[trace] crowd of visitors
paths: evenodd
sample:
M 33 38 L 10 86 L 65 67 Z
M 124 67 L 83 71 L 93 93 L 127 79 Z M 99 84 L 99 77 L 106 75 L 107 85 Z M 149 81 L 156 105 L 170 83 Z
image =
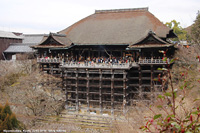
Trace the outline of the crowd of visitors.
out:
M 97 57 L 89 58 L 91 57 L 83 58 L 84 57 L 77 58 L 65 56 L 59 55 L 56 57 L 51 57 L 53 56 L 48 57 L 48 56 L 40 58 L 38 58 L 38 62 L 40 59 L 40 61 L 47 62 L 62 62 L 62 64 L 83 64 L 87 66 L 90 65 L 90 66 L 93 65 L 98 65 L 105 64 L 109 65 L 120 64 L 124 64 L 136 62 L 140 62 L 141 61 L 139 57 L 138 58 L 134 58 L 129 56 L 119 57 L 113 57 L 115 56 L 109 57 Z M 144 58 L 146 59 L 152 61 L 150 60 L 157 59 L 162 59 L 161 57 L 155 58 L 157 57 L 153 57 L 149 58 Z
M 63 58 L 63 56 L 55 57 L 51 57 L 45 56 L 47 57 L 38 58 L 38 60 L 48 62 L 63 62 L 65 64 L 77 64 L 94 65 L 107 64 L 111 65 L 116 64 L 123 64 L 133 62 L 134 62 L 136 61 L 132 58 L 134 57 L 127 57 L 129 56 L 121 57 L 95 57 L 91 58 L 89 57 L 85 59 L 84 60 L 80 58 L 78 59 L 72 57 L 68 58 L 67 56 L 67 58 Z

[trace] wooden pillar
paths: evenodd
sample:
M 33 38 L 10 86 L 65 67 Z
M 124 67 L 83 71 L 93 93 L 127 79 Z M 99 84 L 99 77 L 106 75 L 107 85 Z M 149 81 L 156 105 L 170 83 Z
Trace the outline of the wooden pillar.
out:
M 66 76 L 66 77 L 62 78 L 66 80 L 62 82 L 65 82 L 66 88 L 65 89 L 66 99 L 65 103 L 65 107 L 68 111 L 68 91 L 67 87 L 68 85 L 67 84 L 67 70 L 66 73 L 63 73 L 63 76 Z M 65 72 L 64 69 L 63 72 Z
M 70 57 L 72 61 L 73 54 L 72 50 L 73 51 L 72 49 L 70 55 Z
M 78 93 L 78 71 L 79 70 L 75 69 L 76 75 L 76 86 L 75 84 L 76 92 L 76 112 L 80 111 L 79 110 L 79 106 Z
M 142 96 L 142 77 L 141 66 L 138 67 L 139 75 L 139 91 L 138 89 L 139 93 L 139 97 L 141 101 L 143 97 Z
M 53 75 L 53 64 L 51 64 L 50 67 L 50 74 Z
M 94 49 L 92 49 L 92 58 L 94 58 Z
M 153 51 L 151 51 L 151 58 L 155 57 L 154 56 Z
M 123 112 L 125 115 L 126 111 L 126 104 L 127 104 L 126 91 L 127 87 L 126 82 L 127 78 L 126 77 L 127 71 L 126 73 L 124 69 L 123 74 Z
M 164 89 L 164 84 L 163 80 L 164 74 L 165 71 L 162 71 L 162 76 L 161 77 L 162 81 L 161 79 L 162 83 L 162 91 L 164 91 L 165 87 Z M 166 68 L 166 66 L 164 65 L 162 65 L 162 68 Z
M 61 70 L 60 76 L 62 80 L 62 90 L 64 91 L 65 90 L 64 85 L 65 83 L 66 85 L 65 81 L 66 83 L 65 79 L 65 75 L 63 67 Z
M 103 70 L 99 69 L 99 100 L 100 110 L 100 114 L 104 113 L 103 112 L 102 110 L 103 106 L 102 103 L 103 105 L 102 100 L 102 71 Z
M 154 67 L 155 66 L 151 65 L 151 89 L 150 87 L 151 91 L 150 89 L 151 93 L 151 100 L 153 100 L 153 96 L 154 92 L 153 94 L 154 83 L 153 85 L 154 79 L 154 74 L 153 76 L 154 71 Z
M 64 90 L 64 79 L 63 72 L 64 74 L 63 69 L 61 69 L 60 73 L 60 77 L 62 80 L 62 90 Z
M 112 68 L 111 73 L 111 114 L 114 115 L 114 73 Z
M 98 51 L 98 57 L 100 57 L 100 51 Z
M 80 50 L 80 48 L 78 48 L 78 62 L 79 60 L 81 55 Z
M 89 95 L 89 72 L 87 68 L 86 70 L 87 82 L 86 86 L 87 92 L 87 112 L 90 112 L 90 108 Z
M 39 65 L 40 72 L 43 71 L 42 68 L 42 66 L 40 62 Z
M 91 56 L 91 52 L 90 54 L 91 49 L 89 48 L 88 52 L 88 56 L 91 60 L 92 59 Z

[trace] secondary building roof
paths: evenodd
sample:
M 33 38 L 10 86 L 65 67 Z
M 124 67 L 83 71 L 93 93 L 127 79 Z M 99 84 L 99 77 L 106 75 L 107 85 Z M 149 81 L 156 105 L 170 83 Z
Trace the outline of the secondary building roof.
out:
M 40 43 L 44 36 L 47 36 L 47 34 L 24 34 L 24 38 L 22 42 L 23 43 L 33 43 L 37 44 Z
M 4 31 L 0 31 L 0 38 L 10 38 L 19 39 L 23 39 L 23 36 L 21 35 L 17 36 L 17 35 L 11 32 Z
M 81 45 L 83 44 L 88 45 L 101 44 L 99 45 L 126 44 L 130 45 L 136 43 L 147 35 L 150 30 L 154 31 L 158 37 L 162 38 L 166 38 L 170 36 L 169 35 L 171 29 L 166 26 L 161 22 L 152 14 L 148 11 L 148 8 L 135 8 L 131 9 L 126 9 L 104 10 L 96 10 L 95 13 L 81 20 L 67 28 L 59 32 L 59 33 L 64 34 L 66 34 L 69 39 L 75 44 L 73 45 Z
M 22 43 L 11 43 L 11 45 L 3 52 L 6 53 L 27 53 L 36 52 L 30 47 L 38 44 L 39 43 L 40 43 L 44 36 L 46 36 L 46 34 L 23 34 L 23 38 Z
M 24 44 L 26 43 L 21 44 L 19 43 L 15 43 L 17 44 L 12 44 L 3 52 L 6 53 L 31 53 L 35 51 L 29 46 L 35 45 L 30 43 Z

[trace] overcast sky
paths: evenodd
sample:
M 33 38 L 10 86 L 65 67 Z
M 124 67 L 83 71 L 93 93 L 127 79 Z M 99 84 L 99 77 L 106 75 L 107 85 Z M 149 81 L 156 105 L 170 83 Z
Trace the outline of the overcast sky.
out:
M 162 23 L 168 22 L 174 19 L 181 23 L 181 27 L 186 27 L 191 25 L 195 19 L 197 14 L 198 10 L 200 10 L 200 0 L 0 0 L 0 30 L 9 31 L 21 32 L 26 33 L 42 33 L 57 32 L 61 30 L 66 28 L 76 22 L 92 14 L 97 10 L 106 9 L 134 8 L 145 7 L 149 7 L 149 11 L 157 17 Z

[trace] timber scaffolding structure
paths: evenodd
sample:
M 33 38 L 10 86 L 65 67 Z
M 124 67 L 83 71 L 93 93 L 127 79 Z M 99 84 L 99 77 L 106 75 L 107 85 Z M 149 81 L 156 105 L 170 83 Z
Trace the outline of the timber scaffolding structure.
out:
M 158 75 L 162 76 L 164 71 L 156 69 L 160 68 L 165 67 L 166 61 L 161 60 L 156 60 L 142 60 L 138 63 L 134 63 L 122 64 L 117 67 L 114 65 L 105 67 L 101 65 L 88 66 L 84 64 L 63 64 L 61 67 L 61 76 L 63 83 L 63 88 L 65 88 L 66 96 L 66 107 L 68 110 L 72 110 L 76 111 L 85 110 L 88 112 L 97 112 L 101 114 L 109 111 L 113 114 L 119 112 L 126 113 L 128 109 L 127 106 L 136 105 L 138 101 L 143 101 L 149 103 L 161 92 L 164 87 L 161 82 L 155 81 L 155 79 L 158 79 Z
M 108 112 L 112 114 L 120 112 L 126 113 L 129 107 L 136 105 L 138 101 L 142 101 L 146 103 L 152 102 L 158 94 L 159 94 L 168 86 L 163 86 L 162 82 L 158 82 L 158 77 L 162 77 L 164 75 L 164 71 L 157 69 L 160 68 L 164 68 L 170 60 L 169 57 L 166 62 L 161 59 L 141 59 L 137 62 L 130 63 L 114 64 L 101 64 L 103 63 L 95 64 L 88 64 L 76 62 L 77 63 L 66 63 L 59 59 L 38 59 L 37 62 L 40 63 L 41 70 L 58 77 L 62 78 L 62 87 L 66 94 L 66 109 L 72 111 L 76 111 L 85 110 L 88 112 L 97 112 L 101 114 Z

